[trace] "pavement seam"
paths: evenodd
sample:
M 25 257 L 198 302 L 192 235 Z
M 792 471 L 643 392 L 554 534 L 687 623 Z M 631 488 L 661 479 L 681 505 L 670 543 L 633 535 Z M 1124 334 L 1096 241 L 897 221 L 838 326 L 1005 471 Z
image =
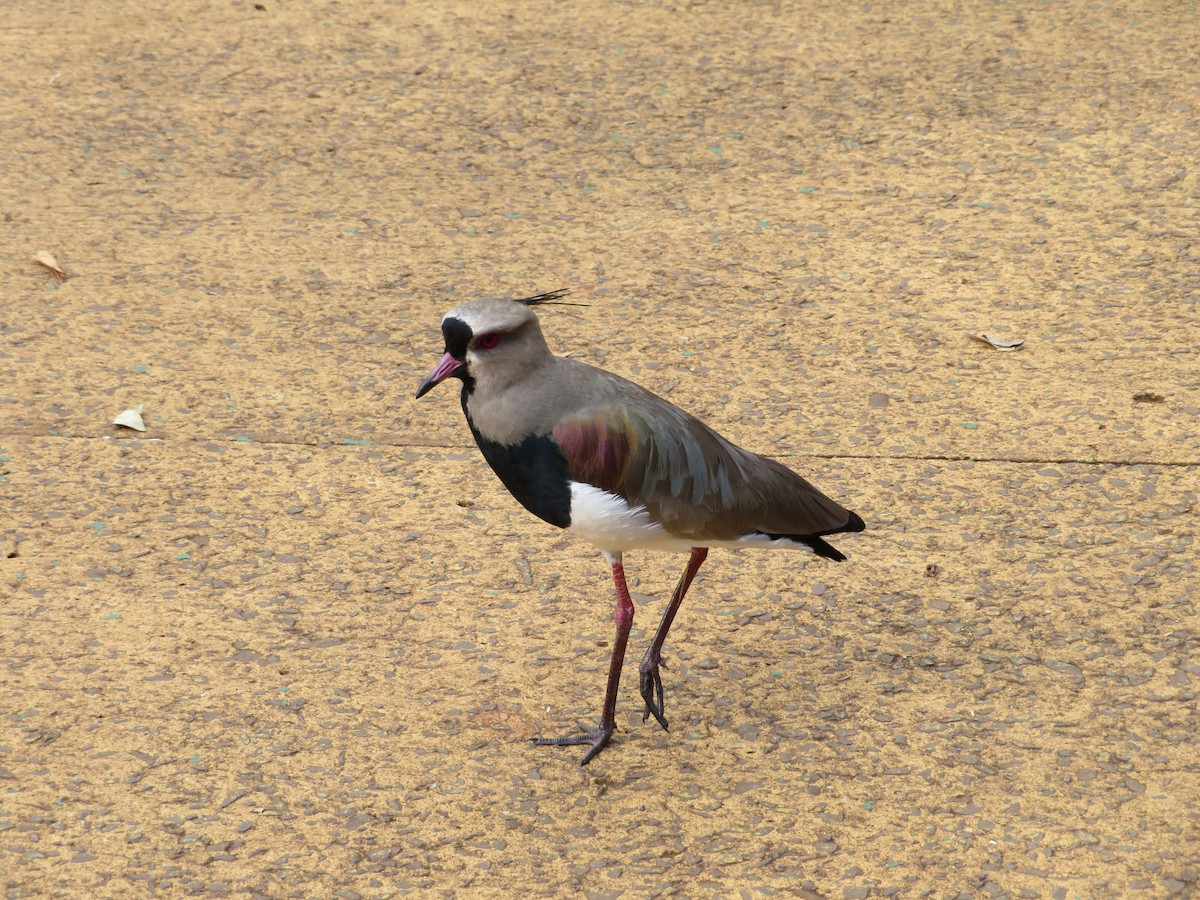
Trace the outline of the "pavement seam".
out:
M 1149 466 L 1184 468 L 1200 466 L 1200 460 L 1171 460 L 1159 461 L 1143 459 L 1048 457 L 988 457 L 946 454 L 873 454 L 799 452 L 784 455 L 763 453 L 759 455 L 778 460 L 804 458 L 838 460 L 877 460 L 1022 464 L 1046 465 Z M 218 443 L 234 445 L 247 444 L 266 446 L 301 446 L 319 448 L 354 448 L 373 447 L 403 449 L 437 449 L 470 452 L 476 448 L 470 444 L 436 442 L 418 439 L 406 442 L 361 440 L 319 441 L 250 438 L 240 439 L 219 438 L 165 438 L 100 435 L 67 435 L 17 431 L 9 432 L 0 431 L 0 439 L 26 437 L 44 437 L 75 441 L 80 440 L 123 440 L 128 442 L 167 443 Z

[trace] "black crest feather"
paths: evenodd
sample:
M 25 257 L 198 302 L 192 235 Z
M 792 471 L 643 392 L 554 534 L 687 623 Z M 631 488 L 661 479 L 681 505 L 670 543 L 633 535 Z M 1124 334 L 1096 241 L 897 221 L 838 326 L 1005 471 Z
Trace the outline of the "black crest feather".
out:
M 569 288 L 564 288 L 524 298 L 519 298 L 514 301 L 529 306 L 550 304 L 580 306 L 586 306 L 586 304 L 574 303 L 564 301 L 561 299 L 571 293 Z

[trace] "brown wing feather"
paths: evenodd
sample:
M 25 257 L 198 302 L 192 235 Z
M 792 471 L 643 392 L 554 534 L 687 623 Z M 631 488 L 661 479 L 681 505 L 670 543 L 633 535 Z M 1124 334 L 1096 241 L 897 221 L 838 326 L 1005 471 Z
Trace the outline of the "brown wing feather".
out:
M 783 535 L 821 535 L 862 528 L 858 517 L 819 491 L 804 478 L 775 461 L 737 447 L 692 416 L 656 396 L 637 387 L 639 396 L 588 408 L 559 423 L 553 435 L 565 455 L 572 477 L 616 494 L 632 504 L 644 506 L 672 534 L 699 540 L 734 540 L 752 532 Z

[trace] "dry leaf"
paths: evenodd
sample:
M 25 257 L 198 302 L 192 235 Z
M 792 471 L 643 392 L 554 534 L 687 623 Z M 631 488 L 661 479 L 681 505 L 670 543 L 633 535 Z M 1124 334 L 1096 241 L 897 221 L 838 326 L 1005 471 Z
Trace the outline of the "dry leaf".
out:
M 113 420 L 112 425 L 120 426 L 143 432 L 147 430 L 141 414 L 143 409 L 143 404 L 138 404 L 137 406 L 123 411 Z
M 48 270 L 57 277 L 59 281 L 65 281 L 67 276 L 65 271 L 60 267 L 55 257 L 50 253 L 46 251 L 38 251 L 33 258 L 33 261 Z
M 1142 391 L 1133 395 L 1133 402 L 1138 403 L 1164 403 L 1166 398 L 1162 395 L 1152 391 Z
M 975 334 L 969 333 L 968 336 L 977 341 L 987 344 L 997 350 L 1002 351 L 1015 351 L 1021 348 L 1025 342 L 1025 338 L 1017 338 L 1013 339 L 993 337 L 986 334 Z

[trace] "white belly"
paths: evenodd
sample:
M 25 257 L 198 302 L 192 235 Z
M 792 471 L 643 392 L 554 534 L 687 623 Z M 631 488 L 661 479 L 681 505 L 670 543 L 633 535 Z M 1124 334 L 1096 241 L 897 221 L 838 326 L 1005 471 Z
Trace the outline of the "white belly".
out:
M 569 531 L 605 551 L 620 552 L 636 549 L 671 551 L 684 551 L 696 546 L 735 548 L 750 547 L 783 548 L 812 550 L 805 544 L 786 539 L 772 539 L 762 534 L 751 534 L 735 540 L 703 540 L 673 535 L 652 519 L 646 507 L 632 506 L 620 497 L 591 485 L 572 481 L 570 485 L 571 501 Z

